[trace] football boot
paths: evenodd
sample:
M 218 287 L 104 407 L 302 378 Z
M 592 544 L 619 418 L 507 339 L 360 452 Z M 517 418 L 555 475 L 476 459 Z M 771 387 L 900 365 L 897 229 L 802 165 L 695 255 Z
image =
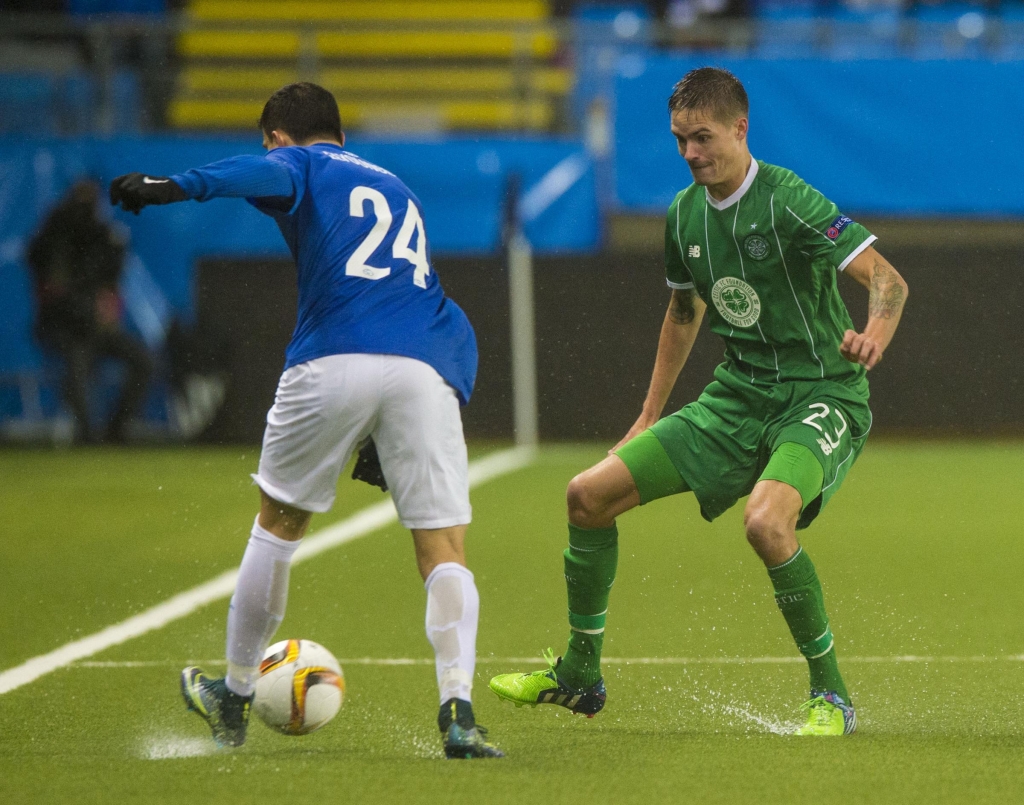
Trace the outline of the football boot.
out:
M 812 690 L 808 701 L 801 706 L 807 713 L 807 723 L 796 731 L 795 735 L 830 736 L 838 736 L 851 734 L 855 732 L 857 725 L 856 713 L 852 704 L 848 703 L 834 691 L 821 692 Z
M 201 669 L 195 666 L 184 668 L 181 674 L 181 692 L 188 709 L 198 714 L 210 726 L 215 743 L 222 747 L 237 747 L 244 744 L 253 696 L 243 697 L 228 690 L 224 678 L 211 678 Z
M 452 698 L 441 704 L 438 715 L 438 725 L 442 735 L 446 758 L 452 759 L 500 758 L 506 755 L 498 748 L 487 741 L 487 729 L 476 724 L 471 703 L 467 700 Z
M 500 675 L 491 679 L 489 687 L 499 698 L 511 702 L 517 706 L 547 704 L 562 706 L 574 713 L 592 717 L 604 707 L 606 699 L 606 690 L 603 678 L 584 690 L 572 688 L 559 679 L 557 671 L 562 661 L 561 657 L 555 659 L 549 648 L 543 655 L 549 665 L 548 669 L 527 673 L 513 673 Z

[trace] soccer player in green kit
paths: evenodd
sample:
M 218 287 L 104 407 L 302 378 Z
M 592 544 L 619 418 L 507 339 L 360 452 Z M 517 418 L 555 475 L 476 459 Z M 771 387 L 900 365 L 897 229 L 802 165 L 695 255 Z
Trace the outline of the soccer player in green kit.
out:
M 816 569 L 797 539 L 797 531 L 808 526 L 839 487 L 863 447 L 871 425 L 866 372 L 879 363 L 895 332 L 908 293 L 905 281 L 872 246 L 876 238 L 790 171 L 752 159 L 747 145 L 748 103 L 743 85 L 726 70 L 703 68 L 689 72 L 675 87 L 669 101 L 672 131 L 695 182 L 677 195 L 667 214 L 665 247 L 667 280 L 672 294 L 662 328 L 651 382 L 640 418 L 604 460 L 575 477 L 568 486 L 569 546 L 564 553 L 571 630 L 567 652 L 546 670 L 495 676 L 489 687 L 502 698 L 518 704 L 555 704 L 589 716 L 599 712 L 606 698 L 600 660 L 610 589 L 615 578 L 618 550 L 617 516 L 667 495 L 692 491 L 709 522 L 749 494 L 743 517 L 747 539 L 766 566 L 777 604 L 810 671 L 808 718 L 799 735 L 844 735 L 856 730 L 856 714 L 837 662 L 833 638 Z M 726 358 L 699 399 L 663 419 L 662 410 L 690 352 L 706 311 L 713 331 L 726 341 Z M 856 331 L 837 291 L 836 273 L 844 273 L 868 289 L 870 314 L 863 332 Z

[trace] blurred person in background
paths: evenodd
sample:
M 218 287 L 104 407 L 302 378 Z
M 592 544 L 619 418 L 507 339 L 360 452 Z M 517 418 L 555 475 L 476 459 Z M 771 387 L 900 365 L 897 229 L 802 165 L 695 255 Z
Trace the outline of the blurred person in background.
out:
M 122 303 L 118 290 L 126 244 L 112 225 L 98 214 L 99 185 L 89 179 L 76 182 L 47 217 L 30 244 L 27 258 L 32 274 L 37 306 L 35 334 L 42 346 L 60 357 L 64 363 L 63 395 L 75 418 L 77 442 L 124 441 L 126 426 L 143 402 L 152 369 L 151 358 L 141 342 L 127 333 L 121 326 Z M 125 365 L 126 375 L 110 419 L 99 433 L 93 430 L 89 409 L 89 380 L 98 358 L 113 358 Z

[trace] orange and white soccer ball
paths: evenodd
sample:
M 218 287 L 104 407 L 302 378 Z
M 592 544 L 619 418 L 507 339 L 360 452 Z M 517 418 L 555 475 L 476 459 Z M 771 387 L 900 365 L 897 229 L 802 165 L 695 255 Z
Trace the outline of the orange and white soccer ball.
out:
M 279 732 L 290 735 L 305 735 L 327 724 L 338 712 L 343 702 L 345 687 L 343 672 L 337 660 L 329 650 L 312 641 L 291 639 L 273 644 L 268 648 L 260 668 L 261 675 L 256 685 L 253 709 L 268 726 Z

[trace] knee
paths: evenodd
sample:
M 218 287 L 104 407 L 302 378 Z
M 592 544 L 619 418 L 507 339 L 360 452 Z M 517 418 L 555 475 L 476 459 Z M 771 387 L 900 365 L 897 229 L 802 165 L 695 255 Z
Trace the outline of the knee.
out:
M 258 522 L 260 526 L 279 538 L 289 541 L 296 541 L 302 539 L 307 530 L 312 516 L 311 512 L 295 508 L 279 502 L 270 497 L 261 489 L 261 504 Z
M 747 539 L 752 548 L 761 556 L 775 553 L 774 549 L 786 542 L 790 530 L 787 523 L 768 506 L 748 506 L 744 514 L 744 525 Z
M 599 493 L 587 480 L 583 473 L 573 478 L 567 487 L 566 497 L 569 523 L 584 528 L 597 528 L 605 526 L 605 502 Z

